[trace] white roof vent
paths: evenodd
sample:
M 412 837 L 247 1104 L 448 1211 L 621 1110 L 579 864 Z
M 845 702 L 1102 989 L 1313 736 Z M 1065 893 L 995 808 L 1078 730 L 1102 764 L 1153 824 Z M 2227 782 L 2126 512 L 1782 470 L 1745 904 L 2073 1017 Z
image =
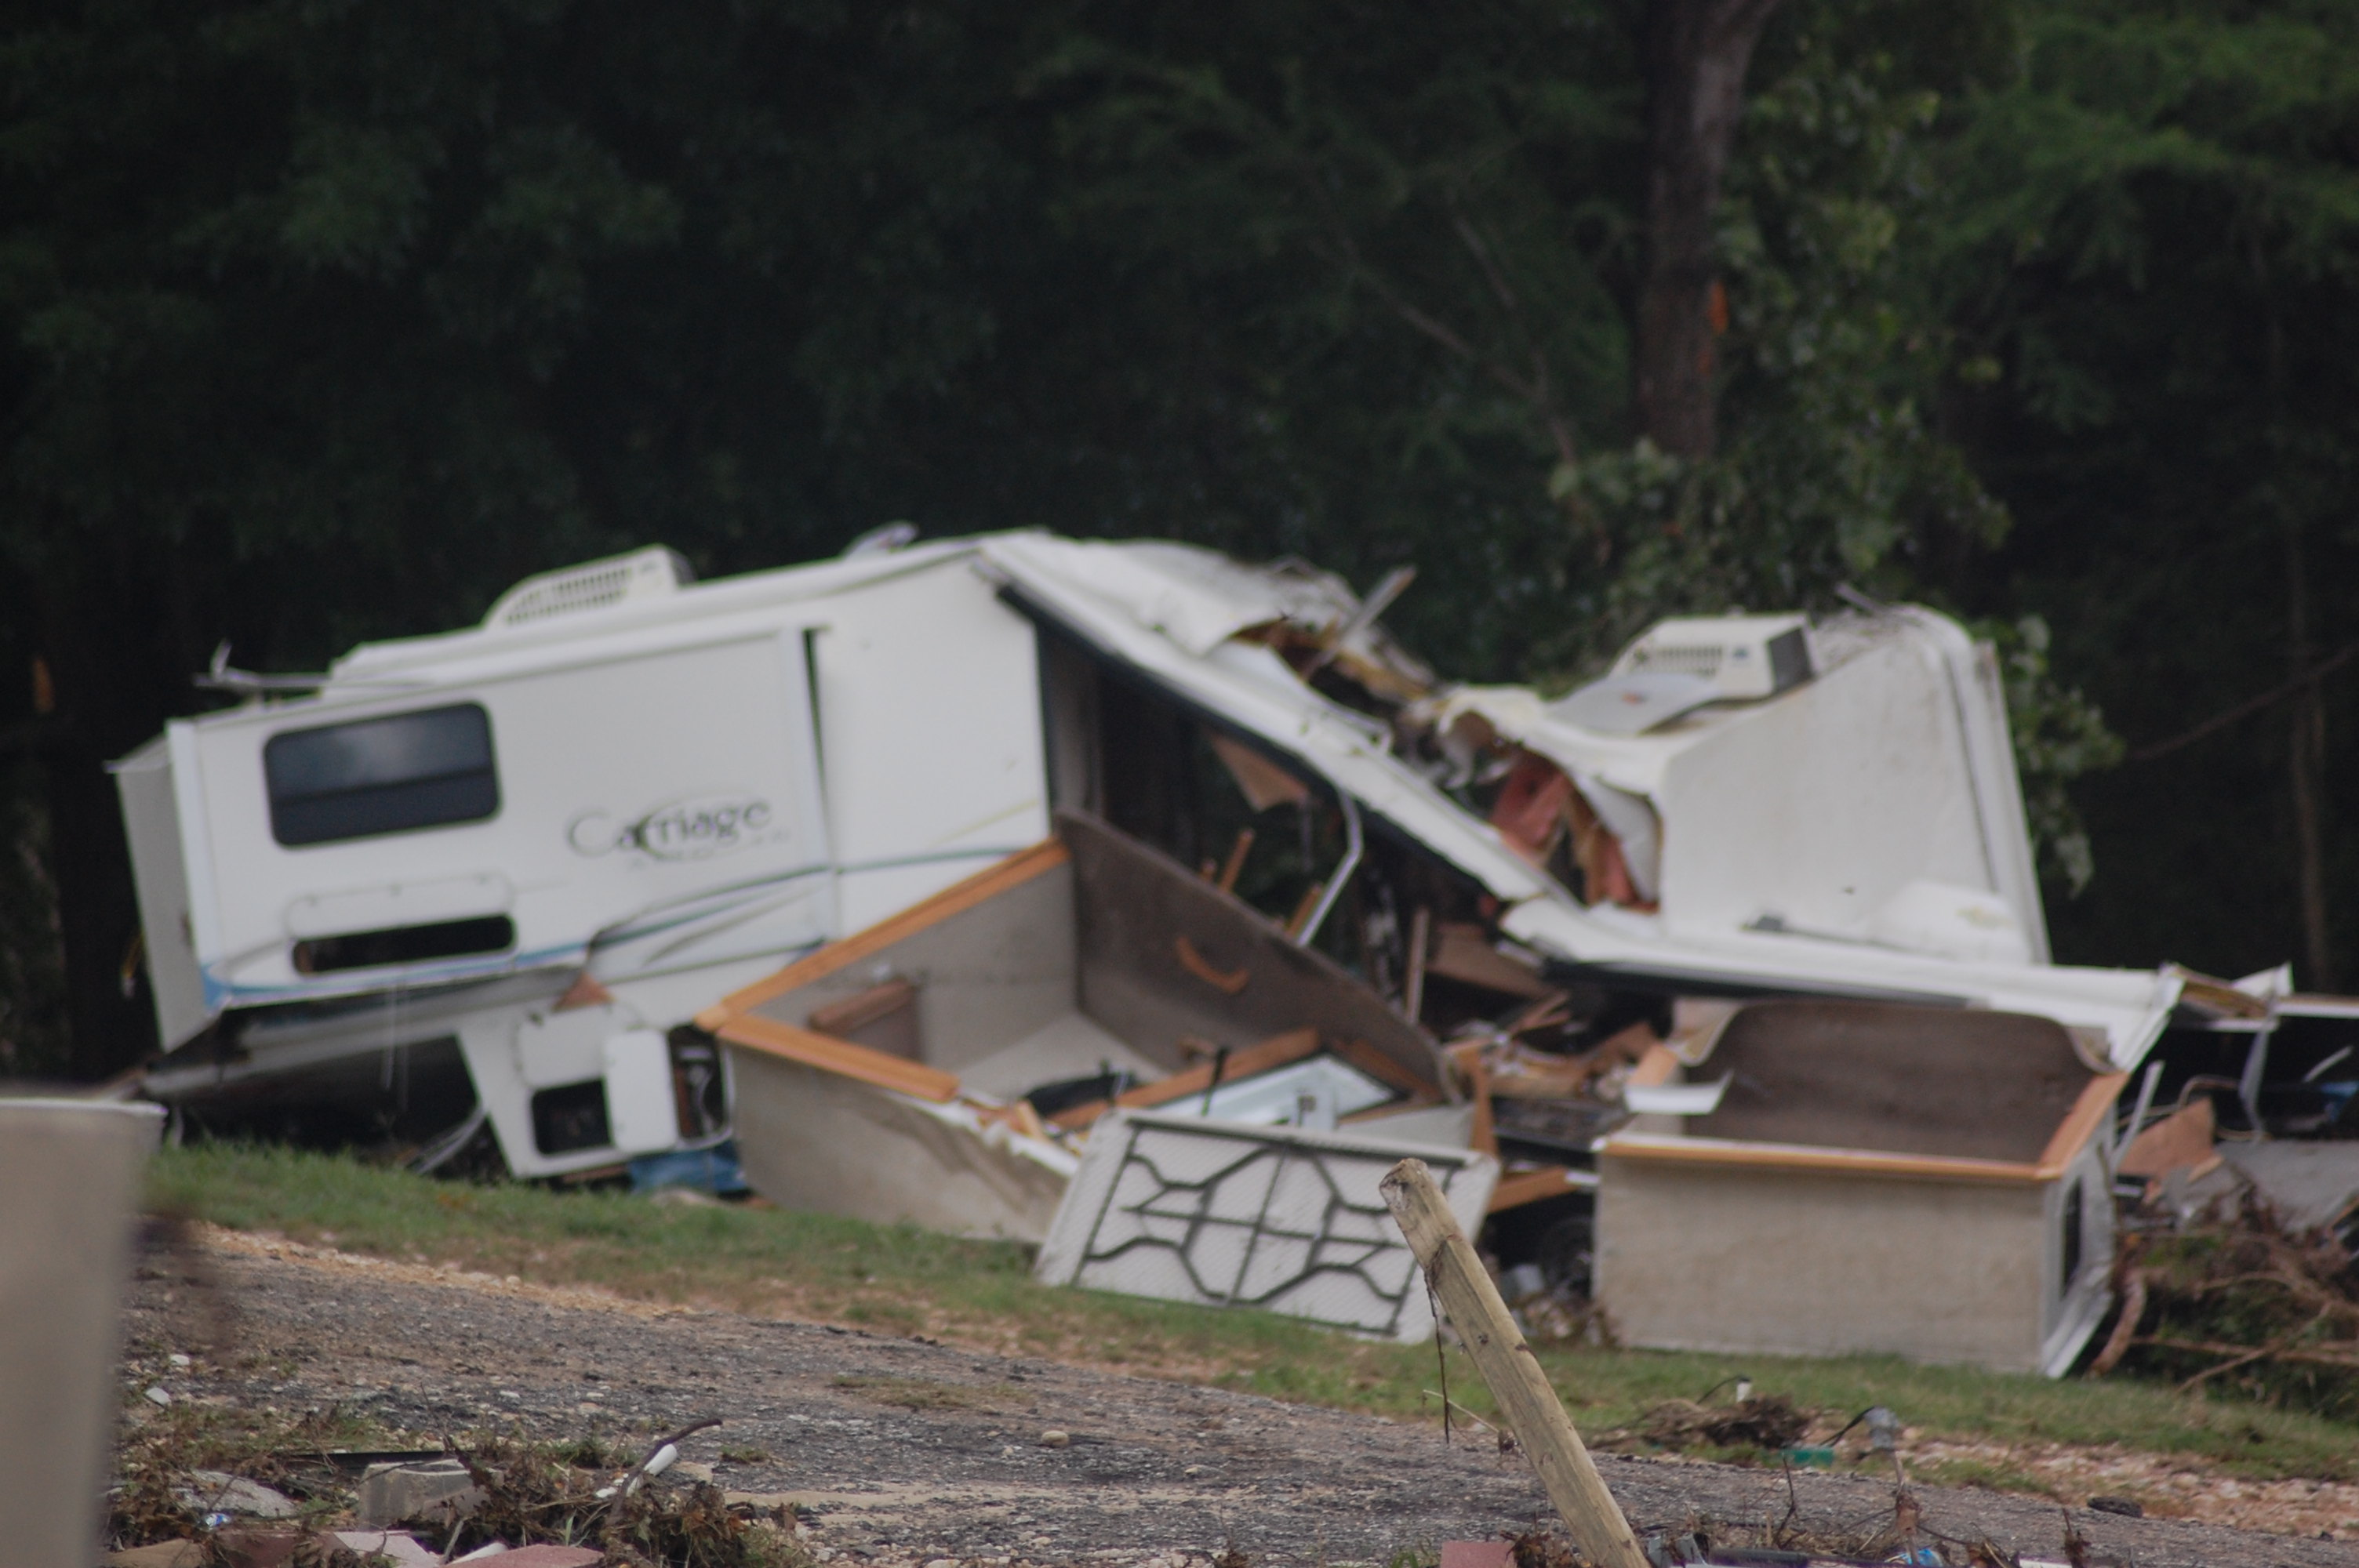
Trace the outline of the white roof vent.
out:
M 482 622 L 485 628 L 511 628 L 579 611 L 601 610 L 633 601 L 667 596 L 695 579 L 692 569 L 681 555 L 665 546 L 651 547 L 530 577 L 516 584 L 495 602 Z
M 1810 678 L 1814 672 L 1805 616 L 1798 614 L 1670 619 L 1658 623 L 1626 648 L 1613 666 L 1613 676 L 1679 674 L 1709 680 L 1720 700 L 1772 697 Z

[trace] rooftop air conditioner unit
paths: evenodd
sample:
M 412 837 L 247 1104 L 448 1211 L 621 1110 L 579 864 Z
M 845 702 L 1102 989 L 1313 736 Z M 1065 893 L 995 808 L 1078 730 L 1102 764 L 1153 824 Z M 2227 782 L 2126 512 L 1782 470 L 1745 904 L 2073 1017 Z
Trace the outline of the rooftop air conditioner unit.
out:
M 1774 696 L 1810 679 L 1814 673 L 1805 617 L 1798 614 L 1670 619 L 1657 623 L 1625 650 L 1613 667 L 1612 676 L 1674 674 L 1696 676 L 1711 682 L 1719 699 L 1754 699 Z
M 514 586 L 496 601 L 482 623 L 488 628 L 509 628 L 578 611 L 605 609 L 629 601 L 668 595 L 695 579 L 692 569 L 679 553 L 660 546 L 529 577 Z

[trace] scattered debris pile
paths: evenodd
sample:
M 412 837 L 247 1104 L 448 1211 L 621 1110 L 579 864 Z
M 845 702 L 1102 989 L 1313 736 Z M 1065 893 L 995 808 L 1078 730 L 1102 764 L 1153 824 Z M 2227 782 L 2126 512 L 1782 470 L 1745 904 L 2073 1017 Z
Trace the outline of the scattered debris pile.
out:
M 2259 1031 L 2240 1077 L 2191 1076 L 2178 1083 L 2175 1097 L 2149 1109 L 2168 1075 L 2162 1063 L 2150 1067 L 2115 1155 L 2116 1194 L 2125 1215 L 2113 1272 L 2123 1305 L 2090 1369 L 2102 1376 L 2119 1367 L 2169 1378 L 2184 1390 L 2234 1388 L 2260 1398 L 2347 1419 L 2359 1411 L 2359 1143 L 2332 1133 L 2304 1138 L 2269 1136 L 2266 1118 L 2253 1114 L 2258 1088 L 2266 1088 L 2269 1031 Z M 2324 1079 L 2352 1056 L 2348 1017 L 2335 1033 L 2294 1039 L 2302 1050 L 2285 1053 L 2308 1083 Z M 2323 999 L 2294 999 L 2317 1020 L 2332 1021 Z M 2283 1019 L 2246 1018 L 2273 1031 L 2289 1027 Z
M 2118 1366 L 2172 1378 L 2188 1390 L 2223 1383 L 2261 1398 L 2348 1420 L 2359 1413 L 2359 1263 L 2332 1229 L 2292 1229 L 2256 1188 L 2248 1186 L 2183 1222 L 2173 1213 L 2145 1209 L 2147 1227 L 2125 1235 L 2116 1265 L 2125 1304 L 2111 1336 L 2092 1368 L 2101 1373 Z
M 110 1568 L 433 1568 L 448 1563 L 495 1560 L 509 1568 L 808 1568 L 793 1513 L 772 1499 L 724 1493 L 699 1467 L 679 1464 L 679 1441 L 711 1422 L 664 1437 L 641 1453 L 591 1440 L 542 1444 L 510 1435 L 468 1434 L 438 1448 L 356 1450 L 335 1445 L 352 1433 L 333 1411 L 235 1433 L 193 1411 L 149 1421 L 125 1447 L 109 1518 Z
M 658 1443 L 626 1467 L 619 1452 L 588 1441 L 554 1448 L 499 1438 L 476 1445 L 462 1455 L 466 1470 L 484 1497 L 473 1511 L 453 1523 L 444 1545 L 452 1560 L 490 1542 L 593 1544 L 606 1552 L 609 1562 L 656 1563 L 689 1568 L 787 1568 L 806 1559 L 793 1542 L 793 1519 L 781 1509 L 732 1498 L 707 1478 L 668 1476 L 682 1432 Z
M 1629 1426 L 1599 1432 L 1592 1441 L 1598 1450 L 1627 1454 L 1666 1453 L 1704 1456 L 1734 1464 L 1788 1463 L 1825 1469 L 1834 1463 L 1837 1442 L 1849 1432 L 1837 1413 L 1798 1405 L 1789 1396 L 1777 1393 L 1756 1394 L 1749 1379 L 1731 1379 L 1697 1399 L 1674 1398 L 1653 1406 Z M 1864 1462 L 1885 1451 L 1872 1448 L 1858 1454 Z M 1734 1384 L 1734 1394 L 1715 1399 Z
M 1636 1433 L 1654 1446 L 1676 1449 L 1703 1447 L 1777 1452 L 1797 1444 L 1813 1424 L 1814 1413 L 1799 1408 L 1786 1396 L 1772 1394 L 1744 1399 L 1732 1405 L 1713 1407 L 1684 1400 L 1669 1400 L 1649 1411 Z

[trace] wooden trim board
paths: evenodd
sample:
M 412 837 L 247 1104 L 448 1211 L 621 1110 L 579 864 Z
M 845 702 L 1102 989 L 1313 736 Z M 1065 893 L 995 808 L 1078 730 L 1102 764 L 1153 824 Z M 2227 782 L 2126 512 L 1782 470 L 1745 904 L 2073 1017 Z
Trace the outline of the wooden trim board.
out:
M 1636 1087 L 1659 1087 L 1669 1083 L 1684 1064 L 1680 1056 L 1666 1044 L 1658 1042 L 1645 1049 L 1626 1082 Z
M 731 1020 L 776 997 L 818 980 L 954 915 L 973 908 L 1071 860 L 1070 852 L 1060 839 L 1050 838 L 1009 857 L 879 923 L 821 947 L 773 974 L 731 994 L 696 1015 L 694 1022 L 709 1033 L 720 1033 Z
M 1587 1185 L 1575 1184 L 1571 1167 L 1552 1165 L 1531 1171 L 1503 1174 L 1495 1186 L 1485 1212 L 1493 1214 L 1587 1189 Z
M 2044 1177 L 2059 1176 L 2108 1119 L 2114 1103 L 2128 1080 L 2128 1073 L 2114 1073 L 2093 1077 L 2063 1120 L 2059 1124 L 2037 1163 Z
M 1430 1096 L 1436 1087 L 1432 1083 L 1419 1079 L 1389 1056 L 1361 1039 L 1335 1038 L 1327 1042 L 1329 1050 L 1342 1061 L 1408 1098 L 1413 1099 Z
M 961 1082 L 956 1076 L 930 1066 L 754 1014 L 726 1020 L 713 1033 L 734 1045 L 760 1052 L 881 1087 L 944 1104 L 956 1097 Z
M 1646 1162 L 1769 1170 L 1794 1170 L 1853 1175 L 1899 1176 L 1975 1184 L 2035 1185 L 2061 1173 L 2038 1164 L 1954 1157 L 1927 1156 L 1638 1133 L 1617 1133 L 1609 1138 L 1600 1152 L 1604 1156 Z

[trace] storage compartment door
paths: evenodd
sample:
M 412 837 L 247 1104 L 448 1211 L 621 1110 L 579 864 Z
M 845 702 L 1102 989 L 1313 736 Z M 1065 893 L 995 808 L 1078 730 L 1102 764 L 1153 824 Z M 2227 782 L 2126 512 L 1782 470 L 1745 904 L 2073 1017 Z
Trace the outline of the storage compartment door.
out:
M 184 1043 L 209 1025 L 215 1012 L 208 1006 L 193 940 L 192 913 L 168 741 L 161 736 L 112 766 L 133 860 L 136 892 L 141 918 L 145 960 L 161 1044 L 168 1051 Z

